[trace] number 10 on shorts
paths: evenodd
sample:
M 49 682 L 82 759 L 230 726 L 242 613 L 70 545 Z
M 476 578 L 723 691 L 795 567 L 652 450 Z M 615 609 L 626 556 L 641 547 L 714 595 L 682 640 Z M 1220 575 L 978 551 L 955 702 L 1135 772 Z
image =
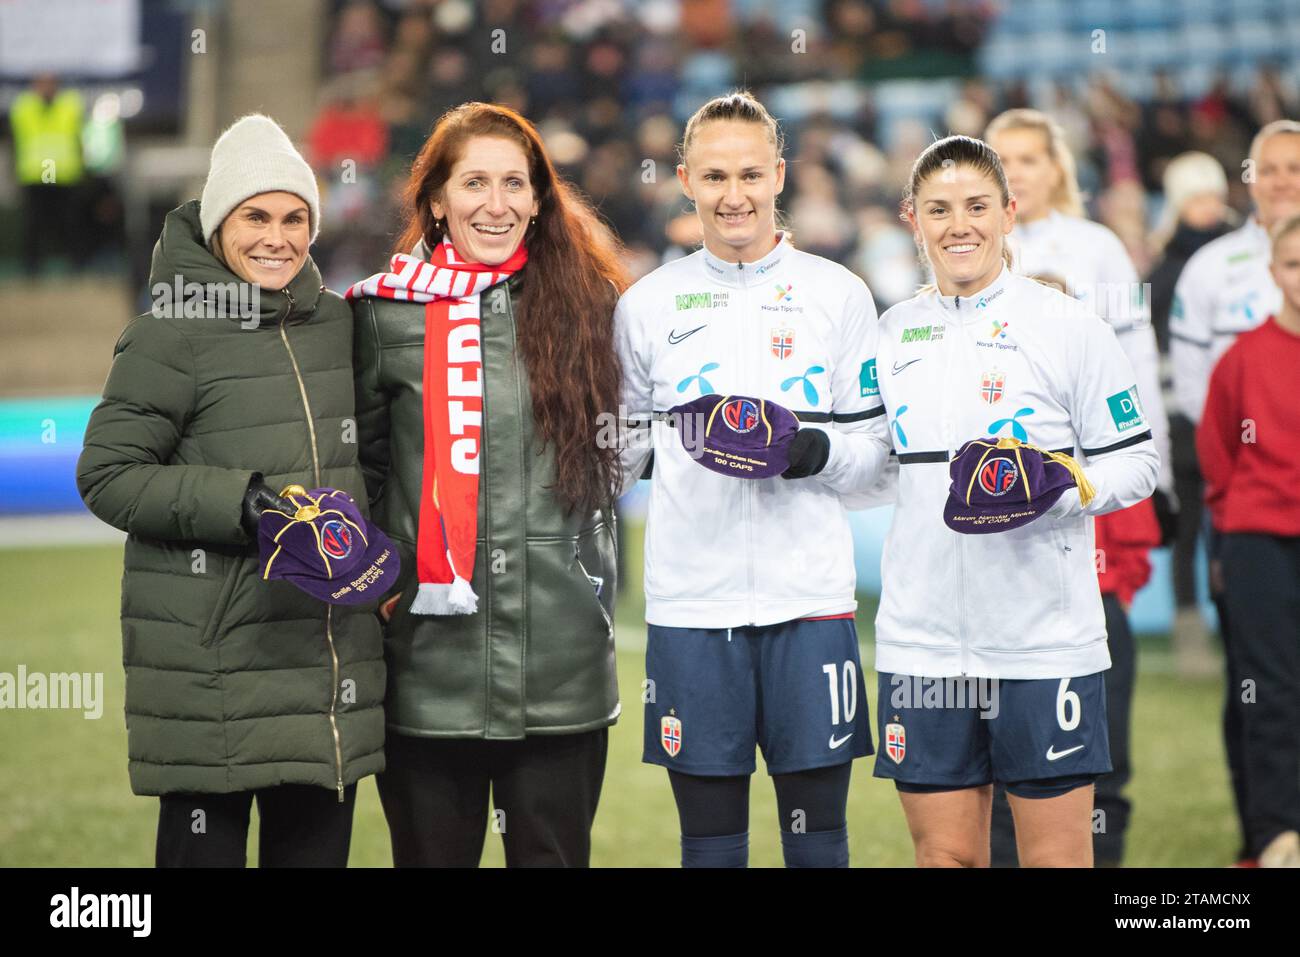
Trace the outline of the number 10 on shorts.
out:
M 843 710 L 843 722 L 847 724 L 852 723 L 856 714 L 858 678 L 856 664 L 851 660 L 846 660 L 843 665 L 841 678 L 840 668 L 834 663 L 824 664 L 822 670 L 827 677 L 831 708 L 831 725 L 839 725 L 841 721 L 840 715 Z

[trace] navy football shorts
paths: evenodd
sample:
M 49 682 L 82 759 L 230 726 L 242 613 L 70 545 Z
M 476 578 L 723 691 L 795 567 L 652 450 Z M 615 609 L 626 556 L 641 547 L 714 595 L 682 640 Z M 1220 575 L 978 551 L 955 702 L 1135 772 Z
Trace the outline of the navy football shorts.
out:
M 881 738 L 873 775 L 894 780 L 899 790 L 921 792 L 977 787 L 997 781 L 1020 797 L 1050 797 L 1089 783 L 1111 770 L 1103 672 L 1080 677 L 1024 680 L 960 678 L 933 679 L 882 672 L 878 678 L 878 719 Z
M 782 774 L 843 763 L 872 753 L 868 694 L 863 679 L 853 618 L 838 618 L 721 629 L 693 629 L 649 625 L 646 659 L 647 679 L 643 761 L 697 776 L 751 775 L 756 769 L 755 746 L 761 747 L 769 774 Z

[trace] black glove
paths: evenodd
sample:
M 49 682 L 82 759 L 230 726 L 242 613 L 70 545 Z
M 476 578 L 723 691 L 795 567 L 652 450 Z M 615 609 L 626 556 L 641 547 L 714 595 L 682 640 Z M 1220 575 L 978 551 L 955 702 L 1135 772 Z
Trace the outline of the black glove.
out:
M 803 428 L 797 432 L 789 448 L 790 467 L 780 476 L 786 479 L 801 478 L 815 475 L 822 471 L 826 465 L 830 454 L 830 442 L 828 437 L 822 430 L 811 428 Z
M 1152 500 L 1160 531 L 1162 547 L 1169 546 L 1178 538 L 1179 513 L 1166 493 L 1160 489 L 1153 491 Z
M 277 494 L 261 480 L 261 475 L 254 475 L 243 497 L 241 519 L 241 525 L 251 538 L 256 538 L 258 530 L 258 523 L 263 512 L 268 509 L 274 509 L 292 515 L 296 510 L 295 506 Z

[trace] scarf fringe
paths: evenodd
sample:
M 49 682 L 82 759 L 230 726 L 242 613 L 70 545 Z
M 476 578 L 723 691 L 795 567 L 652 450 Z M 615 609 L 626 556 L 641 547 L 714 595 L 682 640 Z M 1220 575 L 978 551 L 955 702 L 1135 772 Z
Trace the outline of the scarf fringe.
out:
M 450 584 L 421 582 L 410 610 L 412 614 L 432 615 L 473 614 L 477 612 L 478 599 L 469 581 L 458 576 Z

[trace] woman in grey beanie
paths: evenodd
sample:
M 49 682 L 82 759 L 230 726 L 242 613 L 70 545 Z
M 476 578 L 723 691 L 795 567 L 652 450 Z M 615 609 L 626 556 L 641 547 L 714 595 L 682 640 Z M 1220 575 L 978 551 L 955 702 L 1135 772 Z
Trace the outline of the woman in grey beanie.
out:
M 203 240 L 220 260 L 239 276 L 268 290 L 280 290 L 297 274 L 319 232 L 320 204 L 315 175 L 280 127 L 269 117 L 250 113 L 224 132 L 213 147 L 209 174 L 201 197 L 200 216 Z
M 78 468 L 78 487 L 92 513 L 127 533 L 122 612 L 130 782 L 135 793 L 161 799 L 155 861 L 160 866 L 244 866 L 251 804 L 259 802 L 261 866 L 343 866 L 347 863 L 356 781 L 383 769 L 385 668 L 375 604 L 329 605 L 280 580 L 264 580 L 258 549 L 258 523 L 262 510 L 287 506 L 274 491 L 290 485 L 345 490 L 365 509 L 365 488 L 357 462 L 351 362 L 353 325 L 348 305 L 324 286 L 308 251 L 319 229 L 319 200 L 314 174 L 273 119 L 256 115 L 239 119 L 215 144 L 203 197 L 169 212 L 153 255 L 150 282 L 155 307 L 129 324 L 117 345 L 102 401 L 91 415 Z

